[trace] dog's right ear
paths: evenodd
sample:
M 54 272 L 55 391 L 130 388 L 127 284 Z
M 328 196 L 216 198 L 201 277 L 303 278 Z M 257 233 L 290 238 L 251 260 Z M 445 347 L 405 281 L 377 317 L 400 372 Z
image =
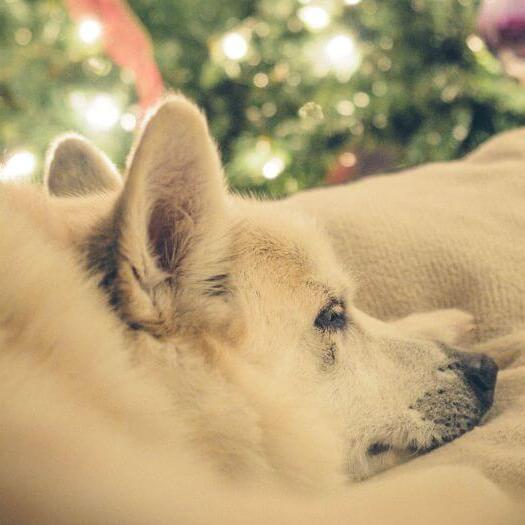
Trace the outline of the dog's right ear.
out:
M 79 196 L 116 190 L 122 187 L 122 179 L 113 165 L 105 155 L 81 136 L 74 134 L 69 134 L 59 138 L 50 149 L 47 155 L 47 167 L 44 179 L 44 183 L 49 193 L 56 196 Z

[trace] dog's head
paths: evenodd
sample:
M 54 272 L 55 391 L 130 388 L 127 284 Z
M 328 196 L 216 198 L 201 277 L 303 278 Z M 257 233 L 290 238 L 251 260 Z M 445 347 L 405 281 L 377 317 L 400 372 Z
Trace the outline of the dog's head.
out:
M 92 273 L 97 275 L 108 300 L 129 330 L 162 341 L 187 343 L 213 355 L 214 341 L 263 375 L 285 384 L 290 393 L 327 414 L 343 444 L 345 471 L 355 480 L 452 440 L 476 426 L 492 404 L 497 368 L 486 356 L 462 353 L 449 346 L 470 322 L 469 316 L 455 310 L 409 317 L 406 321 L 383 323 L 360 312 L 353 304 L 354 284 L 347 269 L 341 267 L 323 233 L 312 219 L 287 209 L 282 203 L 247 200 L 227 194 L 217 150 L 208 132 L 206 121 L 196 107 L 181 97 L 170 97 L 151 115 L 137 141 L 123 182 L 103 155 L 79 137 L 68 137 L 57 143 L 50 158 L 46 184 L 66 220 L 72 240 Z M 315 441 L 316 428 L 310 430 Z

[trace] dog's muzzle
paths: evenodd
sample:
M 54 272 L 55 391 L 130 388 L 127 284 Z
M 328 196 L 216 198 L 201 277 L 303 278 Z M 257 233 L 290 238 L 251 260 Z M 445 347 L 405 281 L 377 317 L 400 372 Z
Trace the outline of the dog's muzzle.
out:
M 423 416 L 425 420 L 430 421 L 439 429 L 429 445 L 422 447 L 415 442 L 409 445 L 404 451 L 398 448 L 398 452 L 407 452 L 412 455 L 427 453 L 459 437 L 470 430 L 479 423 L 493 404 L 498 368 L 494 360 L 484 354 L 463 352 L 440 344 L 441 348 L 449 359 L 447 364 L 438 369 L 443 372 L 449 370 L 455 373 L 470 393 L 471 401 L 464 399 L 457 401 L 452 400 L 444 406 L 449 407 L 448 413 L 443 412 L 443 396 L 447 394 L 445 389 L 441 388 L 426 393 L 410 408 L 418 410 Z M 376 441 L 371 444 L 367 451 L 368 456 L 377 456 L 397 448 L 384 441 Z

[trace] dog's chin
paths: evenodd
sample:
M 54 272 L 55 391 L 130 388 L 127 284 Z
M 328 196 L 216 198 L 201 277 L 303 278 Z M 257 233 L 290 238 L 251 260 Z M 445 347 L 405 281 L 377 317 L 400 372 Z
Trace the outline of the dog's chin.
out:
M 370 477 L 405 463 L 415 458 L 423 455 L 445 444 L 445 441 L 435 439 L 430 446 L 422 447 L 414 445 L 410 445 L 404 448 L 397 447 L 381 442 L 374 443 L 367 451 L 367 473 L 359 478 L 362 480 Z
M 354 475 L 353 478 L 357 480 L 363 480 L 416 458 L 427 454 L 459 438 L 474 428 L 480 421 L 473 422 L 465 427 L 454 429 L 446 428 L 444 432 L 440 435 L 431 437 L 427 442 L 423 443 L 413 440 L 404 446 L 394 445 L 385 441 L 377 441 L 372 443 L 368 448 L 366 452 L 367 464 L 366 472 Z
M 427 454 L 459 438 L 472 430 L 476 426 L 480 424 L 481 420 L 476 418 L 468 422 L 468 424 L 459 428 L 452 429 L 448 428 L 440 435 L 431 437 L 428 443 L 421 444 L 416 441 L 412 441 L 404 447 L 395 446 L 389 443 L 381 441 L 374 442 L 367 450 L 367 455 L 369 459 L 380 470 L 373 469 L 376 473 L 419 456 Z

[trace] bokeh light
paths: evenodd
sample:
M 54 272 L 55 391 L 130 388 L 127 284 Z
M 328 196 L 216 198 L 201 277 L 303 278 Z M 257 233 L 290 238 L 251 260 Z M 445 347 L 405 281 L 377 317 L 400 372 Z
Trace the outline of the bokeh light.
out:
M 325 56 L 328 63 L 334 70 L 343 72 L 355 70 L 359 63 L 359 55 L 352 37 L 346 34 L 339 34 L 330 38 L 325 45 L 324 50 Z
M 317 31 L 321 30 L 325 28 L 329 25 L 330 21 L 330 16 L 328 12 L 323 7 L 314 5 L 308 5 L 299 9 L 298 14 L 299 19 L 304 23 L 306 27 L 312 31 Z
M 230 32 L 225 35 L 222 40 L 221 46 L 225 56 L 231 60 L 238 61 L 245 57 L 248 51 L 248 43 L 245 37 L 241 33 L 237 32 Z
M 79 23 L 78 28 L 78 36 L 80 40 L 84 43 L 89 45 L 97 42 L 101 38 L 103 30 L 101 23 L 97 20 L 93 18 L 87 18 Z
M 274 179 L 280 175 L 283 171 L 285 167 L 285 163 L 284 159 L 278 156 L 273 156 L 267 160 L 264 164 L 262 168 L 262 173 L 265 178 L 270 180 Z
M 108 130 L 114 126 L 119 121 L 120 115 L 120 111 L 119 107 L 115 101 L 110 95 L 105 94 L 101 94 L 94 97 L 90 103 L 88 103 L 84 116 L 88 124 L 93 130 L 102 131 Z
M 29 178 L 34 173 L 36 166 L 36 158 L 34 154 L 29 151 L 21 150 L 12 153 L 7 157 L 5 161 L 0 167 L 0 180 L 5 181 L 9 181 L 25 179 Z

